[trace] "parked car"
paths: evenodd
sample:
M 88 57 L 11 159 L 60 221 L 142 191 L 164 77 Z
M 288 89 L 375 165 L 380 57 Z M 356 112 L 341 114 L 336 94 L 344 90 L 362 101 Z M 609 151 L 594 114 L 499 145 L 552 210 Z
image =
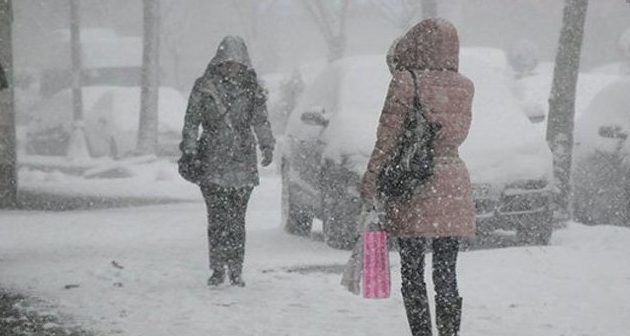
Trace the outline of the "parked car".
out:
M 584 223 L 595 224 L 600 223 L 622 225 L 628 225 L 630 218 L 630 150 L 627 140 L 630 129 L 630 78 L 620 79 L 601 90 L 587 107 L 583 115 L 576 120 L 573 159 L 572 182 L 573 195 L 572 199 L 573 211 L 575 219 Z
M 549 100 L 553 80 L 554 64 L 550 62 L 541 62 L 532 72 L 524 76 L 517 77 L 512 75 L 511 86 L 512 92 L 517 98 L 521 105 L 524 112 L 533 123 L 543 132 L 543 136 L 546 136 L 547 115 L 549 110 Z M 608 85 L 614 82 L 620 78 L 620 74 L 596 72 L 594 71 L 584 71 L 579 73 L 576 90 L 575 111 L 576 118 L 582 115 L 588 105 L 593 99 L 595 95 Z
M 306 90 L 289 120 L 281 156 L 283 221 L 286 232 L 307 235 L 310 231 L 314 216 L 323 221 L 323 234 L 328 245 L 337 248 L 348 248 L 355 242 L 357 218 L 361 207 L 359 184 L 375 142 L 378 121 L 391 76 L 382 55 L 345 58 L 330 64 Z M 514 230 L 524 242 L 547 244 L 552 233 L 550 201 L 552 188 L 551 184 L 552 158 L 544 139 L 529 121 L 506 85 L 504 74 L 478 50 L 462 50 L 461 71 L 475 82 L 476 89 L 473 107 L 473 120 L 469 137 L 461 148 L 461 154 L 469 169 L 474 191 L 479 232 L 489 232 L 498 229 Z
M 83 122 L 88 148 L 92 157 L 114 156 L 122 157 L 134 151 L 137 141 L 140 105 L 140 87 L 91 86 L 82 88 L 83 104 Z M 73 125 L 72 93 L 70 89 L 66 89 L 43 101 L 30 112 L 26 135 L 26 153 L 34 155 L 65 155 Z M 162 86 L 159 90 L 158 111 L 158 155 L 178 155 L 178 148 L 187 100 L 178 90 Z

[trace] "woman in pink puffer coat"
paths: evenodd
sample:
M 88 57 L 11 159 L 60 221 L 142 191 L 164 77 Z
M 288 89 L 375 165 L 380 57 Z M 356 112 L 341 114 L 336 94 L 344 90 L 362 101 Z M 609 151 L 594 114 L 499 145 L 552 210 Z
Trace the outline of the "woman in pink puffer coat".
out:
M 471 122 L 471 109 L 474 90 L 473 82 L 458 73 L 459 53 L 459 43 L 456 29 L 444 19 L 426 19 L 410 29 L 395 46 L 393 58 L 396 70 L 393 76 L 382 112 L 377 133 L 377 140 L 362 182 L 362 198 L 368 202 L 374 202 L 377 197 L 377 179 L 388 161 L 398 148 L 408 114 L 413 111 L 414 94 L 419 96 L 428 122 L 437 124 L 441 127 L 434 140 L 434 174 L 406 200 L 385 200 L 388 234 L 398 238 L 401 258 L 402 292 L 412 335 L 431 335 L 431 322 L 427 292 L 423 274 L 425 244 L 430 243 L 433 249 L 433 277 L 436 294 L 435 298 L 437 327 L 440 336 L 454 336 L 458 334 L 461 316 L 462 300 L 457 289 L 456 264 L 459 247 L 459 238 L 473 236 L 475 232 L 475 211 L 467 167 L 458 154 L 458 148 L 467 137 Z M 418 92 L 414 92 L 414 75 L 417 80 Z

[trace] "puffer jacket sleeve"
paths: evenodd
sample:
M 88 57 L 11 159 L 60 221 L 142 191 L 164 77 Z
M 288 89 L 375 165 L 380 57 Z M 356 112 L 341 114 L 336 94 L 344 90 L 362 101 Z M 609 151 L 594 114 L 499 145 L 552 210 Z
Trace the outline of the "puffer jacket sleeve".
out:
M 268 116 L 266 104 L 266 96 L 262 88 L 258 87 L 254 95 L 254 104 L 251 123 L 258 142 L 259 148 L 261 151 L 266 150 L 273 150 L 275 145 L 275 139 L 273 135 L 271 125 L 268 119 Z
M 182 132 L 182 141 L 180 144 L 180 150 L 185 153 L 188 153 L 197 150 L 197 140 L 199 136 L 199 127 L 202 121 L 203 101 L 203 94 L 200 90 L 200 81 L 197 80 L 191 92 L 188 102 L 188 104 L 184 119 L 184 124 Z
M 389 88 L 379 121 L 379 125 L 377 131 L 377 139 L 368 164 L 367 169 L 363 177 L 361 194 L 366 199 L 373 199 L 376 195 L 376 190 L 377 180 L 385 165 L 399 145 L 401 137 L 404 131 L 405 123 L 407 115 L 413 108 L 413 98 L 414 90 L 413 79 L 410 72 L 397 72 L 390 83 Z

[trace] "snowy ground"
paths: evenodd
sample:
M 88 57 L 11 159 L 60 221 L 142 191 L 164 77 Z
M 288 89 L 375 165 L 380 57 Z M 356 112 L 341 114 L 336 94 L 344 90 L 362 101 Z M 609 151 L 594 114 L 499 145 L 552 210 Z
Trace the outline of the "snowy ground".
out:
M 280 178 L 271 171 L 264 172 L 261 186 L 254 191 L 247 216 L 248 233 L 245 272 L 246 288 L 225 287 L 210 289 L 204 284 L 208 276 L 205 229 L 205 209 L 197 189 L 171 177 L 173 170 L 166 165 L 156 171 L 157 181 L 146 176 L 124 180 L 85 180 L 52 173 L 42 174 L 21 170 L 20 177 L 24 189 L 64 192 L 106 192 L 111 196 L 165 195 L 190 202 L 138 207 L 66 212 L 0 211 L 0 284 L 4 287 L 44 299 L 41 309 L 57 311 L 101 335 L 150 336 L 191 335 L 314 335 L 409 335 L 401 299 L 398 255 L 392 252 L 393 296 L 386 300 L 366 300 L 346 292 L 339 284 L 341 267 L 348 259 L 348 252 L 332 250 L 320 242 L 289 236 L 280 229 Z M 476 250 L 461 252 L 459 264 L 460 287 L 464 302 L 462 335 L 473 336 L 506 335 L 521 336 L 573 336 L 630 335 L 630 295 L 630 229 L 609 226 L 590 227 L 571 223 L 555 232 L 551 246 Z

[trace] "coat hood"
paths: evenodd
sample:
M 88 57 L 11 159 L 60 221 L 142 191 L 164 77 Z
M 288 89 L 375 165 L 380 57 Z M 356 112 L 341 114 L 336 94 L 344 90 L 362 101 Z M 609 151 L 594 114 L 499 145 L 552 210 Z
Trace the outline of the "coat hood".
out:
M 398 61 L 396 58 L 395 54 L 396 52 L 396 48 L 402 37 L 398 37 L 393 41 L 388 50 L 386 56 L 386 62 L 390 72 L 393 75 L 397 70 L 399 66 Z
M 215 67 L 220 64 L 225 62 L 232 61 L 240 64 L 244 66 L 249 70 L 253 69 L 245 42 L 240 36 L 226 36 L 220 43 L 215 55 L 208 66 L 208 70 Z
M 394 54 L 395 62 L 399 70 L 443 70 L 458 71 L 459 59 L 459 41 L 456 29 L 453 25 L 444 19 L 435 18 L 431 18 L 422 21 L 409 30 L 396 45 Z

